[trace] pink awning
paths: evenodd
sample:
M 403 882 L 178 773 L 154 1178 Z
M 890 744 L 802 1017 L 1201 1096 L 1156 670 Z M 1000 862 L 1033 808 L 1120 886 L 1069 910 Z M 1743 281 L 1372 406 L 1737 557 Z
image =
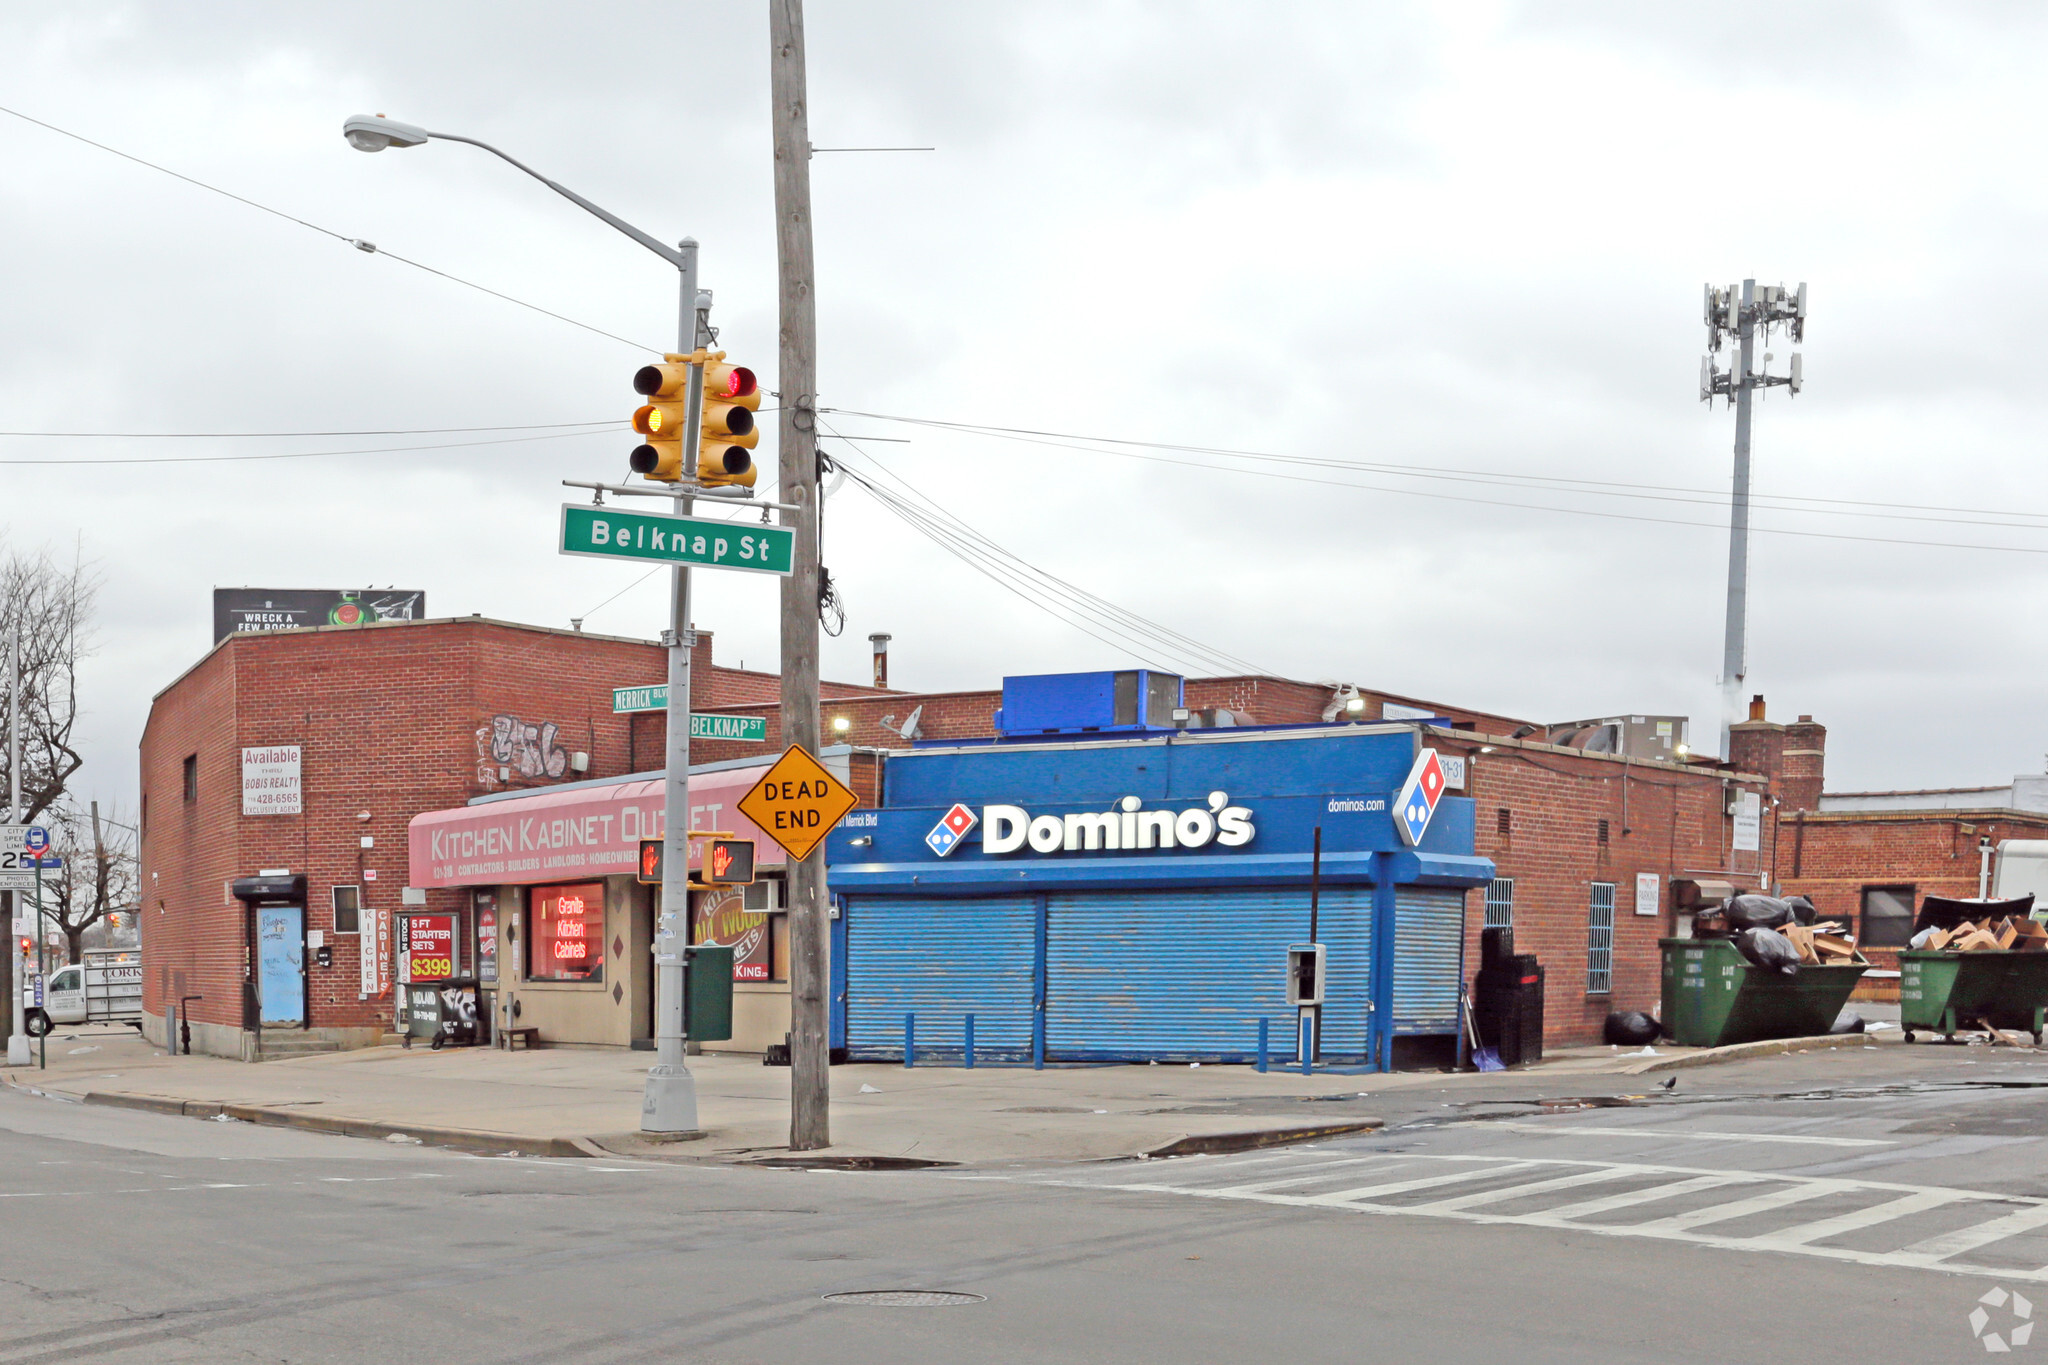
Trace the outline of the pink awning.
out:
M 635 873 L 640 839 L 663 837 L 665 827 L 662 783 L 655 779 L 555 790 L 419 815 L 409 825 L 409 886 L 426 888 L 542 883 Z M 758 781 L 768 764 L 691 776 L 692 828 L 724 831 L 756 840 L 758 866 L 782 866 L 787 860 L 784 851 L 738 810 L 738 800 Z M 692 849 L 692 867 L 701 855 L 701 847 Z

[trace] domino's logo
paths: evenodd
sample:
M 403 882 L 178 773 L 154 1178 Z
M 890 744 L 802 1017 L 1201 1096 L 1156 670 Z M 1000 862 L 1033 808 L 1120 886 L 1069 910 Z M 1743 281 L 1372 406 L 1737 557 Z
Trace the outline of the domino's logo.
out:
M 1396 821 L 1404 842 L 1410 847 L 1416 847 L 1422 841 L 1446 784 L 1442 766 L 1436 751 L 1425 749 L 1420 752 L 1400 793 L 1395 808 Z
M 947 856 L 974 827 L 978 822 L 976 815 L 964 804 L 956 803 L 927 835 L 925 841 L 935 854 L 941 857 Z

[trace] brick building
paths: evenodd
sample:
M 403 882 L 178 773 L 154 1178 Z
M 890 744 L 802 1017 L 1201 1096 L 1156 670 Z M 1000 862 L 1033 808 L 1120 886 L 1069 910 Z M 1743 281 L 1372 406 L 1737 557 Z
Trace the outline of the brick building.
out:
M 2048 775 L 2021 775 L 2005 786 L 1837 793 L 1824 791 L 1825 729 L 1804 716 L 1791 726 L 1766 725 L 1759 714 L 1750 728 L 1767 751 L 1781 752 L 1788 775 L 1779 814 L 1783 855 L 1780 868 L 1784 893 L 1808 896 L 1822 915 L 1852 924 L 1874 968 L 1858 991 L 1859 998 L 1896 999 L 1898 955 L 1923 897 L 1971 898 L 1978 895 L 1986 853 L 2007 840 L 2048 840 Z
M 611 689 L 665 678 L 666 654 L 654 643 L 472 617 L 231 635 L 155 696 L 140 746 L 145 1032 L 161 1043 L 166 1009 L 189 996 L 195 1047 L 230 1057 L 312 1046 L 358 1046 L 377 1041 L 393 1023 L 390 994 L 362 991 L 361 928 L 398 909 L 408 873 L 407 830 L 414 815 L 488 796 L 513 796 L 658 768 L 666 738 L 662 715 L 614 715 Z M 305 962 L 302 1025 L 265 1036 L 254 1014 L 256 913 L 234 896 L 234 881 L 267 871 L 302 877 L 307 951 L 326 960 Z M 715 665 L 710 632 L 699 631 L 693 657 L 693 695 L 712 707 L 776 697 L 778 676 Z M 278 802 L 279 813 L 245 814 L 246 751 L 291 751 L 295 801 Z M 470 934 L 472 905 L 456 891 L 432 891 L 418 908 L 457 914 Z M 875 688 L 826 683 L 831 699 L 877 696 Z
M 167 1010 L 188 996 L 197 1047 L 226 1056 L 373 1043 L 394 1026 L 391 992 L 363 963 L 364 930 L 400 910 L 452 916 L 464 942 L 529 952 L 513 925 L 538 874 L 486 880 L 409 875 L 423 864 L 406 839 L 415 819 L 438 811 L 452 821 L 555 812 L 559 803 L 644 799 L 627 787 L 660 766 L 665 722 L 661 713 L 613 714 L 611 689 L 660 680 L 666 661 L 656 643 L 469 618 L 229 636 L 155 697 L 141 747 L 146 1020 L 159 1040 Z M 1495 861 L 1499 878 L 1466 898 L 1468 964 L 1482 924 L 1512 923 L 1520 950 L 1537 952 L 1548 968 L 1550 1044 L 1594 1042 L 1609 1009 L 1655 1007 L 1658 939 L 1681 927 L 1669 894 L 1674 878 L 1712 878 L 1769 888 L 1779 859 L 1777 800 L 1818 797 L 1820 727 L 1740 726 L 1732 766 L 1597 753 L 1543 742 L 1544 728 L 1528 720 L 1347 686 L 1248 676 L 1185 680 L 1183 703 L 1200 729 L 1423 721 L 1431 745 L 1466 762 L 1459 793 L 1476 803 L 1476 854 Z M 849 751 L 847 777 L 871 806 L 883 796 L 884 753 L 922 741 L 991 739 L 1001 690 L 925 693 L 825 683 L 826 733 Z M 257 1007 L 259 911 L 235 896 L 234 882 L 267 871 L 304 878 L 305 1017 L 289 1029 L 263 1030 Z M 577 998 L 573 1036 L 625 1045 L 648 1033 L 642 921 L 651 913 L 646 889 L 605 877 L 612 979 Z M 781 749 L 776 674 L 721 667 L 703 630 L 693 657 L 693 710 L 767 716 L 764 742 L 697 741 L 694 759 L 733 772 L 770 759 Z M 245 751 L 298 749 L 296 811 L 244 814 Z M 1755 848 L 1738 848 L 1735 792 L 1755 792 L 1764 814 Z M 740 1003 L 749 1045 L 778 1035 L 771 999 Z M 531 1009 L 567 1008 L 568 986 L 521 987 Z M 775 995 L 771 948 L 763 947 L 764 975 L 745 990 Z
M 1431 729 L 1429 738 L 1441 752 L 1464 754 L 1468 765 L 1465 792 L 1476 803 L 1476 852 L 1497 867 L 1494 884 L 1472 894 L 1467 916 L 1467 964 L 1478 962 L 1478 933 L 1487 925 L 1511 925 L 1517 951 L 1537 954 L 1546 971 L 1545 1041 L 1551 1047 L 1598 1043 L 1609 1011 L 1659 1009 L 1660 940 L 1686 931 L 1670 892 L 1675 879 L 1731 881 L 1746 889 L 1767 888 L 1776 851 L 1773 823 L 1766 814 L 1759 822 L 1756 849 L 1739 848 L 1733 796 L 1750 791 L 1768 812 L 1772 779 L 1742 762 L 1727 765 L 1639 759 L 1519 739 Z

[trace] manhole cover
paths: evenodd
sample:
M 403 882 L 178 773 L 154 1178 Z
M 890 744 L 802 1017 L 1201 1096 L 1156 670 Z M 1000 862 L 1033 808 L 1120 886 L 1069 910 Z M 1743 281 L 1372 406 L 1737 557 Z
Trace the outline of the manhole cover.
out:
M 952 1165 L 954 1162 L 902 1157 L 872 1156 L 788 1156 L 752 1159 L 744 1163 L 749 1166 L 784 1169 L 863 1171 L 919 1170 Z
M 966 1292 L 923 1290 L 870 1290 L 841 1292 L 824 1295 L 824 1299 L 829 1302 L 859 1306 L 888 1306 L 929 1307 L 962 1305 L 986 1301 L 985 1296 Z

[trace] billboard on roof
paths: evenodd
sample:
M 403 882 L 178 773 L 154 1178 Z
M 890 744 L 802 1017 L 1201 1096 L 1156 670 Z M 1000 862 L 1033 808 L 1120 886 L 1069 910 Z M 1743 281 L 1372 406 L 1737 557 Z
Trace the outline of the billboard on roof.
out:
M 336 625 L 361 625 L 377 621 L 424 619 L 424 592 L 398 589 L 322 590 L 293 590 L 245 587 L 213 589 L 213 629 L 216 642 L 237 631 L 272 631 Z

